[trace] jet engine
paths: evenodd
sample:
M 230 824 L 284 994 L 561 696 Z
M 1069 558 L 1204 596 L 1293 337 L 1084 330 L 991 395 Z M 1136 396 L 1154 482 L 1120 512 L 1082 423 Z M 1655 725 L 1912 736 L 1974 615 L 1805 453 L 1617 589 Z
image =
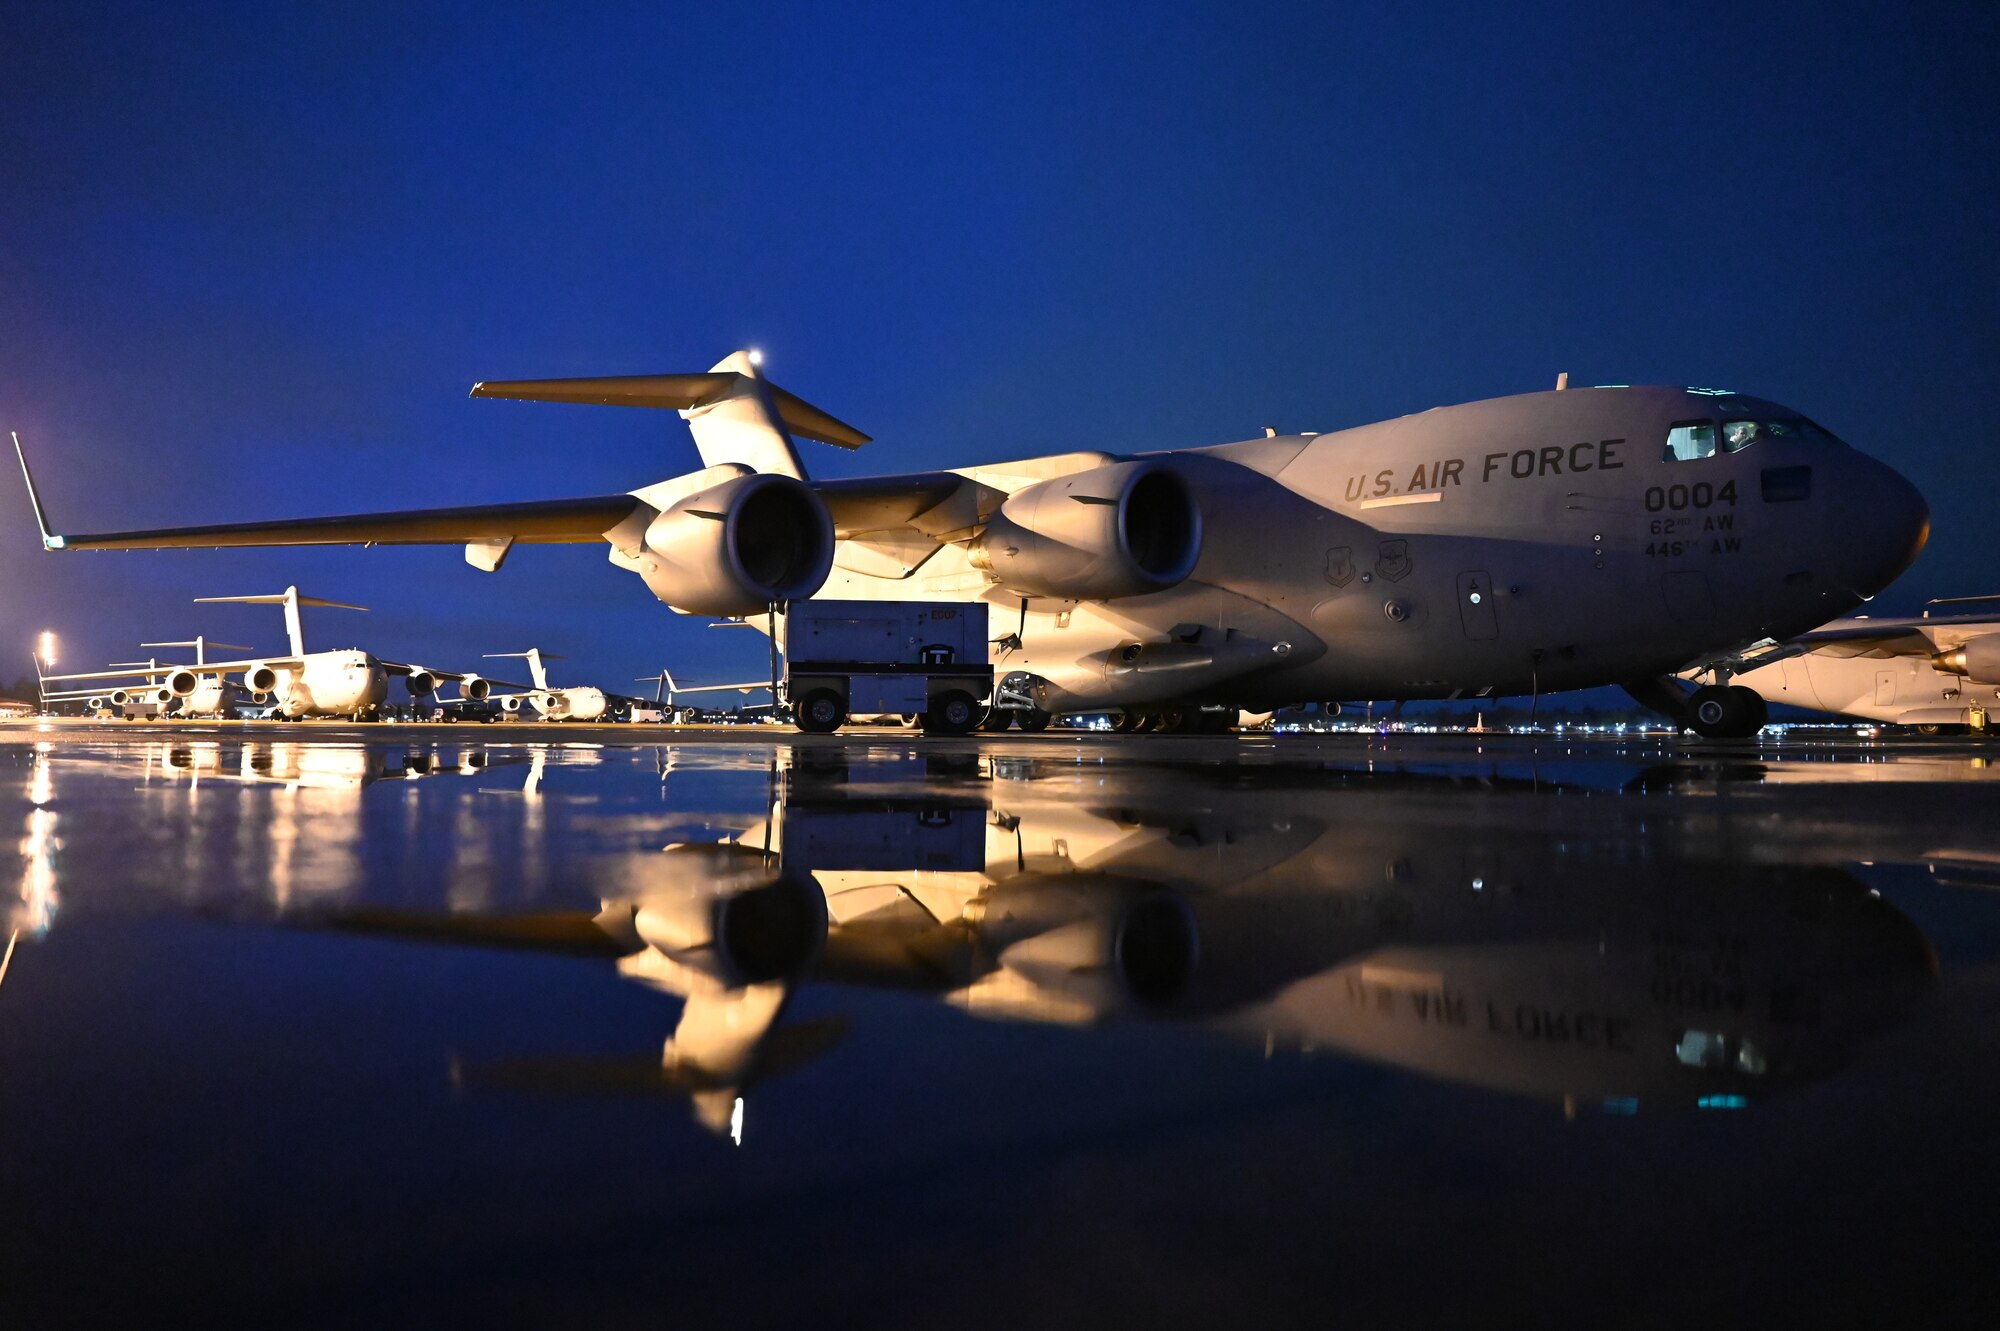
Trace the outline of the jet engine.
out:
M 1092 1022 L 1124 1010 L 1167 1006 L 1187 993 L 1199 956 L 1199 930 L 1188 904 L 1173 892 L 1151 885 L 1092 873 L 1018 879 L 994 891 L 981 905 L 976 922 L 981 943 L 998 960 L 1000 975 L 975 985 L 967 994 L 967 1007 L 999 1016 L 1071 1022 Z
M 810 598 L 830 573 L 834 540 L 831 518 L 819 497 L 799 479 L 775 474 L 739 476 L 678 501 L 654 518 L 645 531 L 642 548 L 632 565 L 659 600 L 684 613 L 735 617 L 760 612 L 773 602 Z
M 971 561 L 1007 589 L 1027 595 L 1096 600 L 1156 592 L 1177 585 L 1192 573 L 1202 548 L 1202 520 L 1199 505 L 1181 477 L 1161 464 L 1146 460 L 1117 463 L 1037 483 L 1009 496 L 970 548 Z
M 1991 685 L 2000 684 L 2000 634 L 1987 634 L 1970 639 L 1958 648 L 1940 653 L 1933 658 L 1933 664 L 1941 672 L 1965 677 L 1973 683 Z
M 244 680 L 247 687 L 254 692 L 270 694 L 277 691 L 281 678 L 279 671 L 270 665 L 261 662 L 253 665 L 245 671 Z
M 608 903 L 596 922 L 606 933 L 646 945 L 728 989 L 796 976 L 820 950 L 828 928 L 825 895 L 811 874 L 788 871 L 767 854 L 751 847 L 724 844 L 670 845 L 661 857 L 642 861 L 629 898 Z
M 169 674 L 164 682 L 166 691 L 174 698 L 185 698 L 194 693 L 200 682 L 196 673 L 192 670 L 180 669 Z
M 425 669 L 413 668 L 406 677 L 406 686 L 411 698 L 423 698 L 431 696 L 436 690 L 439 682 L 436 675 Z
M 491 693 L 491 682 L 475 675 L 466 675 L 459 681 L 459 692 L 462 699 L 469 701 L 484 701 Z

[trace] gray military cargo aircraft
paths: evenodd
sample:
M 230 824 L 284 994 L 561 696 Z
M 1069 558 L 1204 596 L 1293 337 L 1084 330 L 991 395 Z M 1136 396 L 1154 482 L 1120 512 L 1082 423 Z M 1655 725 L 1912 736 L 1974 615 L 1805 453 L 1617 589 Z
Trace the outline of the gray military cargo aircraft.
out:
M 1909 482 L 1787 406 L 1722 390 L 1618 386 L 1533 393 L 1450 406 L 1334 433 L 1277 435 L 1203 448 L 1120 454 L 1094 449 L 919 474 L 808 482 L 794 435 L 855 449 L 869 438 L 764 379 L 756 356 L 739 351 L 706 373 L 479 383 L 473 396 L 675 409 L 690 423 L 703 468 L 621 494 L 494 505 L 78 535 L 51 532 L 29 479 L 45 548 L 52 550 L 339 544 L 462 544 L 473 566 L 496 572 L 516 544 L 606 541 L 609 557 L 677 611 L 775 624 L 784 603 L 821 594 L 850 599 L 987 600 L 1007 633 L 995 641 L 996 705 L 1033 723 L 1054 712 L 1121 709 L 1129 725 L 1225 728 L 1235 708 L 1261 711 L 1311 700 L 1488 697 L 1618 684 L 1712 738 L 1755 733 L 1764 705 L 1751 688 L 1722 684 L 1687 701 L 1671 677 L 1767 640 L 1783 641 L 1863 603 L 1909 565 L 1928 536 L 1928 506 Z

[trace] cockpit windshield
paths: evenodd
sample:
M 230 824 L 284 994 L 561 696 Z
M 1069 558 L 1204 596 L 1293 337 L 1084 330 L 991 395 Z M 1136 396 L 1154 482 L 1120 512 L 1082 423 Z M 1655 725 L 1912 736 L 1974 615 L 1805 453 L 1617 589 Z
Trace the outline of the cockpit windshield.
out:
M 1836 444 L 1840 442 L 1835 436 L 1802 417 L 1723 420 L 1719 430 L 1713 421 L 1691 421 L 1677 423 L 1670 428 L 1663 454 L 1664 461 L 1688 461 L 1716 456 L 1719 440 L 1721 453 L 1737 453 L 1763 440 Z

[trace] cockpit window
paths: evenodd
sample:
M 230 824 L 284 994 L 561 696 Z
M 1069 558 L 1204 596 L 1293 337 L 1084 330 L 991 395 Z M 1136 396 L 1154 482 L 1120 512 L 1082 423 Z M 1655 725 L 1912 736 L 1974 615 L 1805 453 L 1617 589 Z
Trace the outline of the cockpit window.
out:
M 1730 453 L 1739 452 L 1755 443 L 1759 437 L 1760 425 L 1757 421 L 1743 420 L 1725 421 L 1722 428 L 1722 442 L 1724 451 Z
M 1803 418 L 1759 420 L 1727 420 L 1722 425 L 1722 446 L 1725 453 L 1737 453 L 1761 440 L 1793 442 L 1838 443 L 1828 433 Z
M 1711 457 L 1716 453 L 1716 429 L 1714 423 L 1706 420 L 1679 423 L 1671 427 L 1663 454 L 1664 461 L 1685 461 Z

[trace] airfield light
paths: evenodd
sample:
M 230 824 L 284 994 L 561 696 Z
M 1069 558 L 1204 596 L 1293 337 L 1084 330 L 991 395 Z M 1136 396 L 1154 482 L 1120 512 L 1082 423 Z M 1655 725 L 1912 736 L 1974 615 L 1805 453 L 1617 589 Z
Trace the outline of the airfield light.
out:
M 56 635 L 51 631 L 44 631 L 39 635 L 38 654 L 42 660 L 45 669 L 53 668 L 56 663 Z
M 754 366 L 761 366 L 763 363 L 763 353 L 758 349 L 751 349 L 748 353 L 749 362 Z

